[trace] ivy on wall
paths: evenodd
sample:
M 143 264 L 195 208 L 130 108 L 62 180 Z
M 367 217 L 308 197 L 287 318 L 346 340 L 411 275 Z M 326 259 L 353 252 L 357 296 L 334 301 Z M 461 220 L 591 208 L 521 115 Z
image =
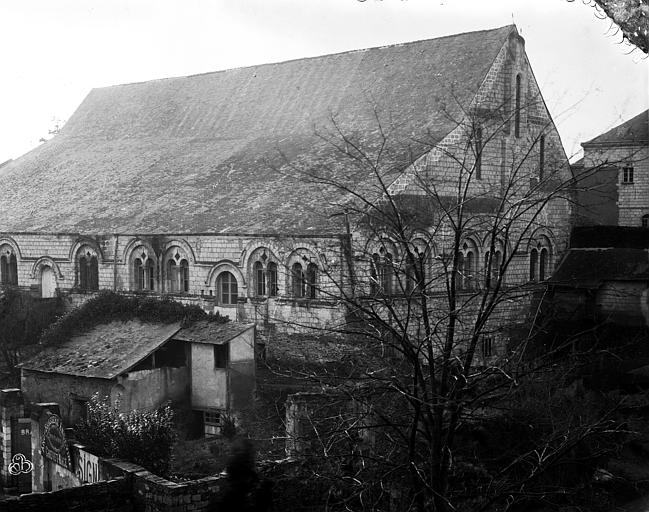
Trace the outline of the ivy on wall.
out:
M 146 322 L 166 323 L 179 322 L 185 327 L 199 320 L 221 323 L 227 323 L 228 318 L 220 315 L 208 313 L 196 305 L 188 305 L 166 298 L 161 299 L 147 296 L 131 296 L 123 295 L 110 291 L 102 291 L 95 297 L 60 318 L 48 327 L 41 336 L 40 341 L 41 345 L 57 345 L 69 339 L 73 334 L 90 329 L 97 325 L 117 320 L 126 321 L 136 319 Z

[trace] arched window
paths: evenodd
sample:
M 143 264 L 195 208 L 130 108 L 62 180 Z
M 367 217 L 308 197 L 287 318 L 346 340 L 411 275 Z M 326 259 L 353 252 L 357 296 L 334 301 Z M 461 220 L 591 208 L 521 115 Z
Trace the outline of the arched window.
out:
M 549 263 L 549 253 L 548 249 L 544 247 L 540 250 L 539 265 L 539 278 L 542 282 L 548 277 Z
M 266 296 L 266 272 L 261 261 L 256 261 L 253 266 L 253 270 L 255 278 L 255 291 L 257 296 Z
M 0 283 L 6 285 L 18 285 L 17 266 L 17 259 L 12 249 L 8 248 L 8 246 L 4 246 L 0 255 Z
M 79 287 L 83 290 L 98 290 L 99 286 L 98 279 L 98 262 L 97 257 L 89 253 L 79 258 L 79 281 L 78 279 Z
M 151 291 L 155 290 L 155 276 L 154 265 L 151 258 L 147 258 L 144 264 L 140 258 L 136 258 L 133 263 L 134 281 L 136 290 L 143 291 Z
M 646 214 L 642 216 L 641 221 L 641 226 L 644 228 L 649 228 L 649 214 Z
M 465 258 L 463 253 L 459 251 L 457 262 L 457 270 L 455 278 L 455 285 L 457 290 L 461 290 L 464 286 L 465 266 Z
M 268 263 L 267 268 L 268 293 L 269 296 L 277 296 L 278 292 L 278 288 L 277 284 L 278 280 L 278 268 L 276 263 L 272 261 Z
M 470 289 L 472 285 L 472 281 L 474 276 L 475 264 L 475 256 L 473 250 L 469 250 L 465 253 L 464 268 L 464 278 L 463 289 Z
M 491 279 L 491 286 L 493 286 L 498 280 L 500 276 L 500 268 L 502 261 L 502 253 L 498 250 L 494 250 L 492 254 L 491 262 L 489 262 L 489 255 L 487 252 L 485 255 L 485 270 L 489 268 L 489 263 L 491 263 L 490 269 Z
M 308 298 L 315 299 L 317 295 L 317 287 L 318 269 L 317 265 L 313 263 L 309 263 L 307 267 L 306 278 L 306 288 L 307 286 L 306 295 Z
M 301 264 L 297 262 L 293 264 L 291 269 L 292 283 L 292 295 L 295 297 L 304 297 L 306 293 L 306 285 L 304 272 Z
M 475 270 L 476 270 L 477 252 L 474 242 L 465 242 L 462 246 L 458 255 L 456 281 L 456 289 L 461 290 L 468 290 L 472 288 L 474 284 Z
M 538 252 L 536 248 L 535 248 L 530 251 L 529 274 L 529 281 L 537 281 L 538 256 Z
M 50 298 L 55 297 L 56 293 L 56 283 L 54 271 L 50 266 L 43 266 L 41 272 L 41 298 Z
M 515 137 L 520 137 L 520 121 L 521 99 L 521 75 L 517 73 L 516 77 L 515 100 Z
M 393 263 L 393 258 L 391 253 L 387 252 L 383 255 L 383 260 L 379 268 L 379 279 L 383 293 L 387 295 L 392 294 L 393 290 L 393 276 L 394 272 Z
M 370 293 L 373 295 L 377 294 L 379 290 L 378 273 L 377 275 L 378 268 L 380 264 L 380 257 L 378 253 L 372 254 L 372 259 L 370 267 Z
M 189 291 L 189 265 L 187 260 L 183 259 L 177 264 L 173 258 L 168 260 L 167 265 L 167 290 L 172 293 L 187 292 Z
M 228 271 L 224 271 L 219 274 L 216 281 L 217 293 L 217 299 L 220 305 L 236 305 L 238 296 L 238 287 L 236 279 L 234 275 Z

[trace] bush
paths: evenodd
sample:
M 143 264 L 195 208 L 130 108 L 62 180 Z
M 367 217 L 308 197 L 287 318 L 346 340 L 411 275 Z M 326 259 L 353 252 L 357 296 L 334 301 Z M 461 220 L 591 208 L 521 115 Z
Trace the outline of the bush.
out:
M 89 400 L 87 418 L 75 426 L 75 435 L 78 441 L 86 446 L 97 455 L 124 459 L 140 465 L 158 475 L 165 476 L 169 474 L 172 448 L 177 436 L 173 421 L 173 412 L 168 403 L 152 411 L 138 410 L 122 413 L 118 412 L 119 402 L 111 405 L 108 397 L 101 399 L 97 393 Z

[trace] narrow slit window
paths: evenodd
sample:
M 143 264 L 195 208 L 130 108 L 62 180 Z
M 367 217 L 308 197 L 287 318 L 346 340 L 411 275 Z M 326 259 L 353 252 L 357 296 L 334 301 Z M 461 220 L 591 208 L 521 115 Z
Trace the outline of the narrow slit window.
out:
M 521 75 L 517 73 L 516 78 L 515 101 L 515 137 L 518 138 L 520 137 L 520 120 L 521 98 Z

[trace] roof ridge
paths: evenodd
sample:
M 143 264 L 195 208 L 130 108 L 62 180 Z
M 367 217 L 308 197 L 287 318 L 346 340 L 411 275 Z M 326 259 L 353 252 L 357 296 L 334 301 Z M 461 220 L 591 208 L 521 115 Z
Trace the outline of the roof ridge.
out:
M 339 52 L 304 57 L 300 57 L 284 60 L 249 65 L 191 74 L 157 78 L 146 80 L 116 84 L 93 88 L 92 90 L 103 90 L 113 88 L 124 87 L 149 83 L 198 77 L 217 74 L 226 72 L 286 64 L 301 61 L 305 61 L 370 51 L 401 47 L 430 41 L 434 41 L 480 33 L 494 32 L 508 28 L 516 30 L 515 24 L 507 24 L 496 28 L 464 32 L 426 39 L 421 39 L 403 42 L 357 49 L 346 50 Z

